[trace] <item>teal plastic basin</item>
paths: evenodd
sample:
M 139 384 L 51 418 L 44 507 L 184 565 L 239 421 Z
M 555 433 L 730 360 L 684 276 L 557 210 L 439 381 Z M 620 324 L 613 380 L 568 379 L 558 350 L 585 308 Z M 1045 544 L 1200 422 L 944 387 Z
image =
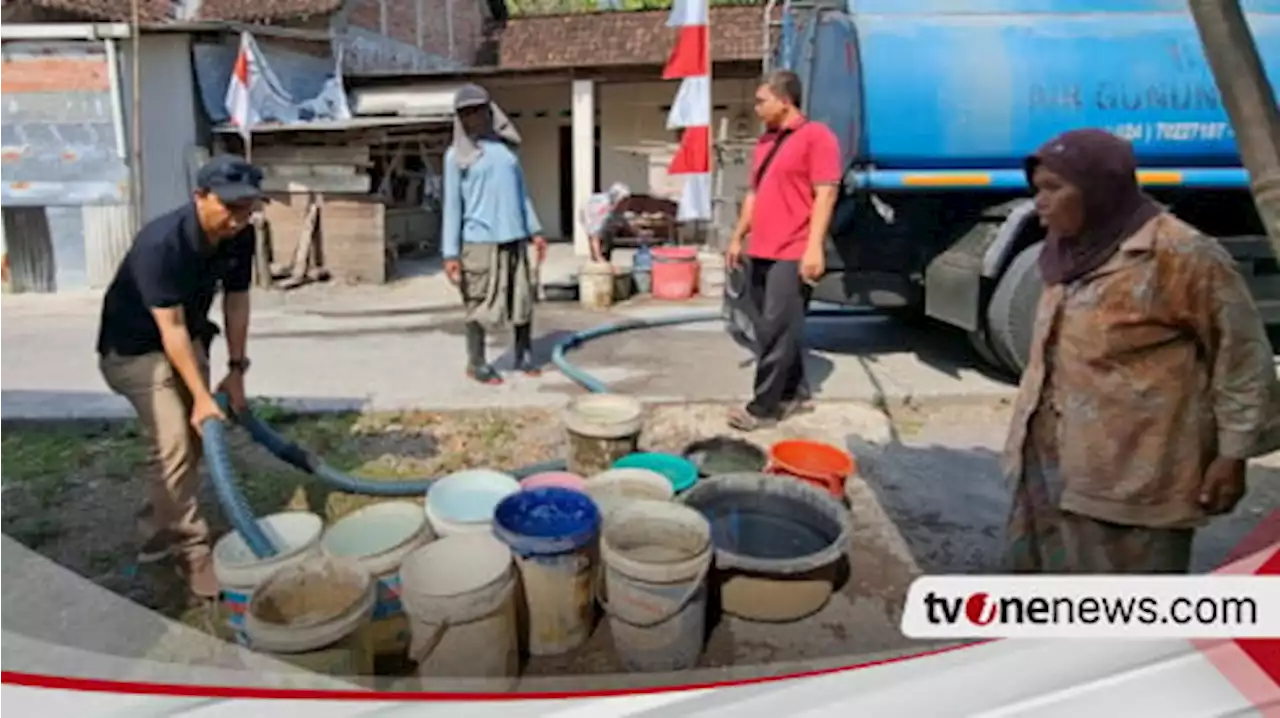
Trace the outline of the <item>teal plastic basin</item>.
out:
M 641 452 L 625 456 L 613 463 L 613 468 L 645 469 L 662 475 L 670 482 L 674 491 L 678 493 L 687 490 L 698 480 L 699 474 L 696 464 L 678 455 L 655 452 Z

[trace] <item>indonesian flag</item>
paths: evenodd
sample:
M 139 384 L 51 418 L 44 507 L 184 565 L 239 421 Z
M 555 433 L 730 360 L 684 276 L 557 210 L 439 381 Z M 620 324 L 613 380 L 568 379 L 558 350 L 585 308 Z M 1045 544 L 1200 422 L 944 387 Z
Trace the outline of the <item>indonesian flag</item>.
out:
M 254 85 L 258 83 L 261 75 L 254 51 L 254 46 L 251 36 L 248 32 L 242 32 L 237 56 L 234 64 L 225 99 L 225 104 L 231 122 L 238 130 L 247 143 L 253 126 L 260 122 L 260 115 L 255 109 L 252 100 L 252 92 Z
M 711 64 L 709 34 L 709 0 L 675 0 L 666 25 L 677 29 L 676 42 L 663 73 L 663 79 L 682 79 L 667 119 L 667 129 L 682 130 L 679 146 L 668 167 L 668 175 L 683 175 L 685 180 L 678 211 L 678 218 L 682 220 L 706 220 L 712 218 L 710 132 L 712 119 L 711 84 Z

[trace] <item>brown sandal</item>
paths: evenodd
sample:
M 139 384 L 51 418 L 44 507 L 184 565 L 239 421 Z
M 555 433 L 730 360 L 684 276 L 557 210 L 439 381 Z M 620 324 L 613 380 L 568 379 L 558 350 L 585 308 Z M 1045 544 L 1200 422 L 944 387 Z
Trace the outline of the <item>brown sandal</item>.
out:
M 728 424 L 731 428 L 743 432 L 751 432 L 771 428 L 778 423 L 776 419 L 755 416 L 744 408 L 737 408 L 730 411 L 728 417 Z

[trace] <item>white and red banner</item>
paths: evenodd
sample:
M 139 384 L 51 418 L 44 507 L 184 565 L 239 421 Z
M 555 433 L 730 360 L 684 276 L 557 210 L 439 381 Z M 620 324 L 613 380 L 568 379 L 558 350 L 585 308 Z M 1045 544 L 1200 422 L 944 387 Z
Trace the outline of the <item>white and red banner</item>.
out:
M 677 28 L 676 42 L 663 73 L 663 79 L 680 79 L 681 83 L 667 119 L 667 128 L 681 131 L 680 144 L 668 167 L 668 175 L 684 175 L 684 184 L 678 211 L 678 220 L 709 220 L 712 216 L 711 179 L 711 124 L 712 106 L 708 0 L 675 0 L 666 25 Z
M 249 32 L 242 32 L 238 51 L 233 67 L 225 99 L 225 103 L 229 116 L 229 122 L 235 126 L 247 144 L 253 127 L 261 121 L 261 114 L 257 110 L 253 101 L 254 87 L 261 82 L 260 64 L 256 57 L 255 44 Z
M 342 67 L 343 51 L 340 45 L 337 49 L 334 71 L 324 82 L 317 95 L 310 97 L 296 97 L 290 93 L 272 68 L 269 56 L 258 46 L 251 33 L 241 32 L 237 53 L 231 67 L 224 103 L 228 123 L 245 139 L 247 147 L 252 130 L 261 125 L 290 125 L 323 120 L 345 120 L 351 117 L 344 87 Z

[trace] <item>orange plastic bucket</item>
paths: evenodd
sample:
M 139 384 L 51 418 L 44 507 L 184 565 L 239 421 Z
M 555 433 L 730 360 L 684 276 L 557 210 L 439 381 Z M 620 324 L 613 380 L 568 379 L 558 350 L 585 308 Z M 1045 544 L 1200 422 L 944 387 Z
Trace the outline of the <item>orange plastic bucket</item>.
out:
M 659 299 L 676 300 L 690 299 L 697 293 L 700 265 L 697 259 L 697 249 L 693 247 L 659 247 L 652 250 L 653 261 L 651 270 L 652 296 Z
M 797 439 L 778 442 L 770 448 L 768 472 L 791 476 L 815 485 L 827 491 L 837 498 L 843 498 L 845 480 L 856 472 L 856 463 L 852 455 L 834 446 L 819 442 Z

